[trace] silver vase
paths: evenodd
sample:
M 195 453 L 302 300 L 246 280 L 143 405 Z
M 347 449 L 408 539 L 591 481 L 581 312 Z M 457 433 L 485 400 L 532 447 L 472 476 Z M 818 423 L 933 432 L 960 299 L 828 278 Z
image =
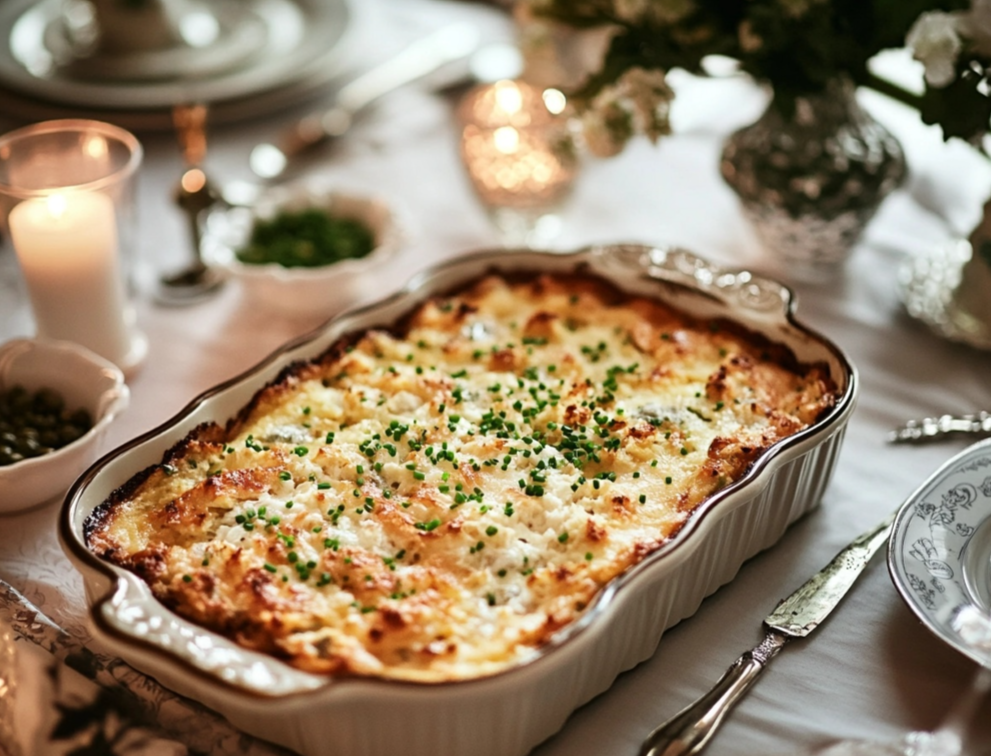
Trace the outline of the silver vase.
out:
M 775 97 L 757 122 L 734 133 L 725 144 L 721 160 L 721 175 L 740 197 L 744 213 L 769 251 L 781 259 L 790 273 L 800 278 L 813 279 L 828 276 L 839 268 L 886 195 L 896 187 L 905 175 L 904 154 L 896 139 L 858 105 L 851 81 L 837 78 L 822 91 L 788 101 Z

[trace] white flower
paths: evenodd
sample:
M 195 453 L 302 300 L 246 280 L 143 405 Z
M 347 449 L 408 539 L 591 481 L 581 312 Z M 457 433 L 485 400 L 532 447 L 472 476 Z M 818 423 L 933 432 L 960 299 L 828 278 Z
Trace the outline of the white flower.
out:
M 937 11 L 924 12 L 916 21 L 907 35 L 906 43 L 912 49 L 914 58 L 923 63 L 925 70 L 925 79 L 931 87 L 946 87 L 955 79 L 957 57 L 961 51 L 963 45 L 960 35 L 960 17 L 954 14 Z

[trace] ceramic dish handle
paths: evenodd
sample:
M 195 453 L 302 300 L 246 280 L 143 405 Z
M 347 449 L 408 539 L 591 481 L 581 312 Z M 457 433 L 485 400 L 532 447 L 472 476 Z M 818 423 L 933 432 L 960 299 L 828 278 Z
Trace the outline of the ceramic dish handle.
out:
M 794 299 L 791 290 L 782 284 L 747 271 L 724 268 L 709 262 L 684 249 L 676 247 L 657 247 L 634 244 L 624 244 L 591 248 L 591 252 L 597 263 L 605 268 L 635 270 L 657 280 L 683 285 L 712 296 L 737 310 L 744 310 L 762 319 L 771 320 L 785 320 L 791 315 Z
M 99 605 L 97 629 L 128 637 L 155 650 L 144 661 L 143 670 L 156 677 L 162 672 L 170 672 L 173 665 L 169 662 L 160 670 L 156 666 L 163 661 L 162 651 L 190 669 L 206 673 L 210 677 L 242 690 L 266 697 L 275 697 L 314 690 L 328 683 L 327 678 L 320 678 L 281 664 L 273 664 L 270 657 L 243 649 L 225 638 L 191 627 L 156 601 L 150 600 L 146 588 L 134 574 L 123 574 L 118 578 L 116 591 Z

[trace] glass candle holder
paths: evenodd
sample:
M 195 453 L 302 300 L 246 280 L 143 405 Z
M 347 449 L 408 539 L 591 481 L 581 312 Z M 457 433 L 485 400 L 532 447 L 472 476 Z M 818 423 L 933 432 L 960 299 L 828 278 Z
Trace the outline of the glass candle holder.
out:
M 566 102 L 563 94 L 556 90 L 542 90 L 521 81 L 504 80 L 478 87 L 469 92 L 458 108 L 461 127 L 461 156 L 474 191 L 508 246 L 542 246 L 556 236 L 561 227 L 559 212 L 570 193 L 577 174 L 578 164 L 575 148 L 565 111 Z
M 147 351 L 146 339 L 136 328 L 134 310 L 129 294 L 130 262 L 134 239 L 134 179 L 142 158 L 142 149 L 136 138 L 127 131 L 105 123 L 85 120 L 55 120 L 32 125 L 0 136 L 0 215 L 9 233 L 28 292 L 38 337 L 74 341 L 111 361 L 127 372 L 139 366 Z

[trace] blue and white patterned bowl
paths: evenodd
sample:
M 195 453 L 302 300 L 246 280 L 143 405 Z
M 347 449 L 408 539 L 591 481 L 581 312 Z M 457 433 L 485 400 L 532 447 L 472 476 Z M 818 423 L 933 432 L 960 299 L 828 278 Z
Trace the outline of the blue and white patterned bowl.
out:
M 904 502 L 895 520 L 888 550 L 888 565 L 893 582 L 907 605 L 935 635 L 980 664 L 986 664 L 990 658 L 987 644 L 960 631 L 958 620 L 963 610 L 976 606 L 985 616 L 991 616 L 991 438 L 969 447 L 943 465 Z

